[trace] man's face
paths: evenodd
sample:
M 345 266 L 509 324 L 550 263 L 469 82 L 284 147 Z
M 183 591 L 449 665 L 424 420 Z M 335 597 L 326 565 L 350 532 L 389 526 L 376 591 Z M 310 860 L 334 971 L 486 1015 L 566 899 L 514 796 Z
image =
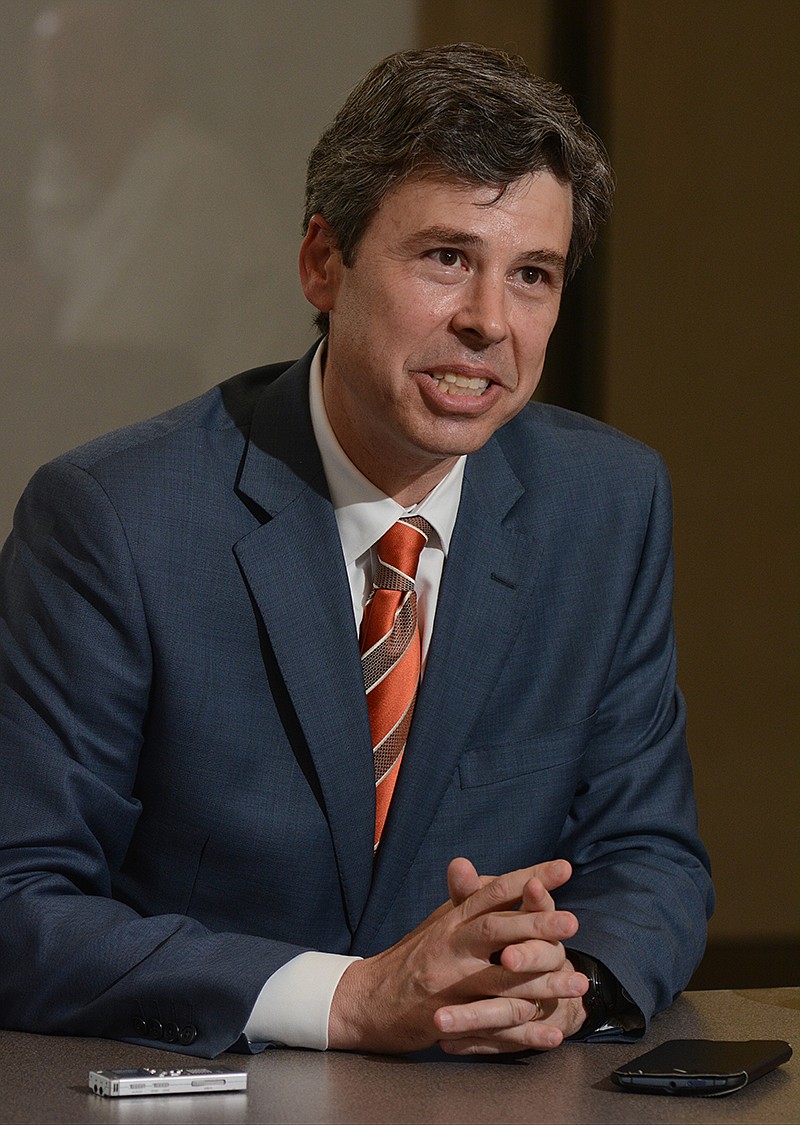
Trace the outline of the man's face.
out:
M 331 317 L 324 373 L 324 397 L 331 424 L 343 449 L 367 478 L 404 504 L 418 500 L 445 475 L 458 455 L 476 450 L 527 402 L 540 380 L 547 343 L 557 317 L 572 226 L 571 190 L 548 173 L 520 178 L 498 199 L 495 187 L 470 187 L 430 178 L 408 181 L 388 194 L 363 235 L 352 267 L 345 267 L 324 218 L 313 219 L 301 251 L 301 274 L 308 300 Z

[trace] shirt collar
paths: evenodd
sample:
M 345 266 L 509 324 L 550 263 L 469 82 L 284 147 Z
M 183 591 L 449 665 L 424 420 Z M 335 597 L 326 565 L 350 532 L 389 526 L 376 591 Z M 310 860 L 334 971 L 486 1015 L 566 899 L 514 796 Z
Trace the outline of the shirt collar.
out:
M 323 340 L 312 358 L 310 374 L 310 407 L 312 424 L 334 508 L 346 563 L 352 563 L 363 554 L 403 515 L 422 515 L 432 524 L 439 538 L 439 543 L 431 542 L 429 546 L 438 546 L 447 555 L 459 506 L 466 456 L 462 455 L 444 479 L 419 503 L 407 509 L 386 495 L 364 476 L 349 459 L 340 445 L 330 424 L 325 407 L 322 388 L 322 362 L 325 344 Z

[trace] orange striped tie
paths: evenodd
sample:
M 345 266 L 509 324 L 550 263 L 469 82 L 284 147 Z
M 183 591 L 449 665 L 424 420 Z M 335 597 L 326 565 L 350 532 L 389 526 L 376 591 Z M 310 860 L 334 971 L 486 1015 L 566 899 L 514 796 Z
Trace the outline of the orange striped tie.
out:
M 376 787 L 376 817 L 374 847 L 378 847 L 394 789 L 413 713 L 420 673 L 420 642 L 414 586 L 420 554 L 433 528 L 423 517 L 406 517 L 393 525 L 377 542 L 373 576 L 373 592 L 365 608 L 361 629 L 360 649 L 372 738 Z

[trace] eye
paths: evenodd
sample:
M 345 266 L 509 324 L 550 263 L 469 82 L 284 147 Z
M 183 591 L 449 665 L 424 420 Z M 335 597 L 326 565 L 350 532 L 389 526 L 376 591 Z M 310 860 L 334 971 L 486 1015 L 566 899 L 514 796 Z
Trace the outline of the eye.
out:
M 543 270 L 538 267 L 531 266 L 527 266 L 521 268 L 518 272 L 518 276 L 523 283 L 528 286 L 532 286 L 542 283 L 546 280 L 546 276 Z
M 439 264 L 451 268 L 459 265 L 461 258 L 460 252 L 456 249 L 443 247 L 445 248 L 438 248 L 430 252 L 430 256 Z

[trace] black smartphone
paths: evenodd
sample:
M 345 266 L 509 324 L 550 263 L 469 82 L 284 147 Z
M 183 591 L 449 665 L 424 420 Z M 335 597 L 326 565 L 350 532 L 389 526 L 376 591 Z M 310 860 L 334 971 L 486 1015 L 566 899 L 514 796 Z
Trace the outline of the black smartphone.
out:
M 677 1095 L 718 1096 L 730 1093 L 742 1088 L 790 1059 L 793 1051 L 787 1042 L 772 1040 L 722 1041 L 699 1039 L 669 1040 L 615 1070 L 610 1078 L 625 1091 Z

